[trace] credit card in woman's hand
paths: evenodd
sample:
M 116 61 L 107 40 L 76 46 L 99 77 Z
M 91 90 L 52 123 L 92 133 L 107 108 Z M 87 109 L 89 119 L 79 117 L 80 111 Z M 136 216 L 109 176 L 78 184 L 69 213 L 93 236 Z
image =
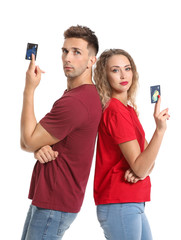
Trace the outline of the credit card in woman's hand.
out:
M 151 103 L 156 103 L 158 100 L 158 95 L 161 95 L 160 85 L 155 85 L 157 86 L 152 86 L 150 87 L 151 97 Z

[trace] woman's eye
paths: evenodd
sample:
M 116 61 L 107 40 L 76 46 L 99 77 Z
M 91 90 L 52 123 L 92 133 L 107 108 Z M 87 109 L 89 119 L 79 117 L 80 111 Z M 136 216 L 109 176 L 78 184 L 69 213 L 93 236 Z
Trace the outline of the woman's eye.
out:
M 120 70 L 116 69 L 111 70 L 115 73 L 120 72 L 118 71 Z
M 124 70 L 129 71 L 131 70 L 131 67 L 128 67 Z

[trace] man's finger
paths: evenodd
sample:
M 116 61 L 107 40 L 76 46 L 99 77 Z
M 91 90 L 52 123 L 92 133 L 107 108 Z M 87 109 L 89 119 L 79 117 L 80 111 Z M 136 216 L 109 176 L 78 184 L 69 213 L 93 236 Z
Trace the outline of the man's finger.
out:
M 41 73 L 45 73 L 45 71 L 40 69 Z
M 29 66 L 29 70 L 34 70 L 35 66 L 35 55 L 34 54 L 30 55 L 32 56 L 32 60 L 30 62 Z
M 51 153 L 49 152 L 45 152 L 44 154 L 48 160 L 48 161 L 52 161 L 53 159 L 53 157 Z
M 40 156 L 36 157 L 38 158 L 34 158 L 36 159 L 41 163 L 43 164 L 46 163 L 42 157 Z
M 47 154 L 48 153 L 44 152 L 41 148 L 36 155 L 37 160 L 41 160 L 40 159 L 44 161 L 42 162 L 48 162 L 49 160 L 47 156 Z
M 55 151 L 54 153 L 54 157 L 57 158 L 59 153 L 57 152 L 59 151 Z

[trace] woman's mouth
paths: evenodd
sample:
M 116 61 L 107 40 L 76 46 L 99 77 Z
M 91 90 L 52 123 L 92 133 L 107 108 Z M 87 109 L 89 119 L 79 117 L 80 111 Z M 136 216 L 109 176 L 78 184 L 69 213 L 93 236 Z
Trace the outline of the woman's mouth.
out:
M 124 86 L 128 84 L 128 81 L 124 81 L 124 82 L 119 83 Z

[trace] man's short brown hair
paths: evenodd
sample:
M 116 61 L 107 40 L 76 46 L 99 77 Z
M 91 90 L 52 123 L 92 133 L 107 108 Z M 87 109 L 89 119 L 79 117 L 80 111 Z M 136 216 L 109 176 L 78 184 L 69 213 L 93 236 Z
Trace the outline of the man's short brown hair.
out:
M 98 40 L 94 32 L 90 29 L 87 27 L 78 25 L 76 26 L 72 26 L 64 32 L 64 37 L 65 39 L 70 38 L 80 38 L 88 42 L 88 47 L 92 47 L 95 52 L 95 55 L 97 55 L 99 48 Z

